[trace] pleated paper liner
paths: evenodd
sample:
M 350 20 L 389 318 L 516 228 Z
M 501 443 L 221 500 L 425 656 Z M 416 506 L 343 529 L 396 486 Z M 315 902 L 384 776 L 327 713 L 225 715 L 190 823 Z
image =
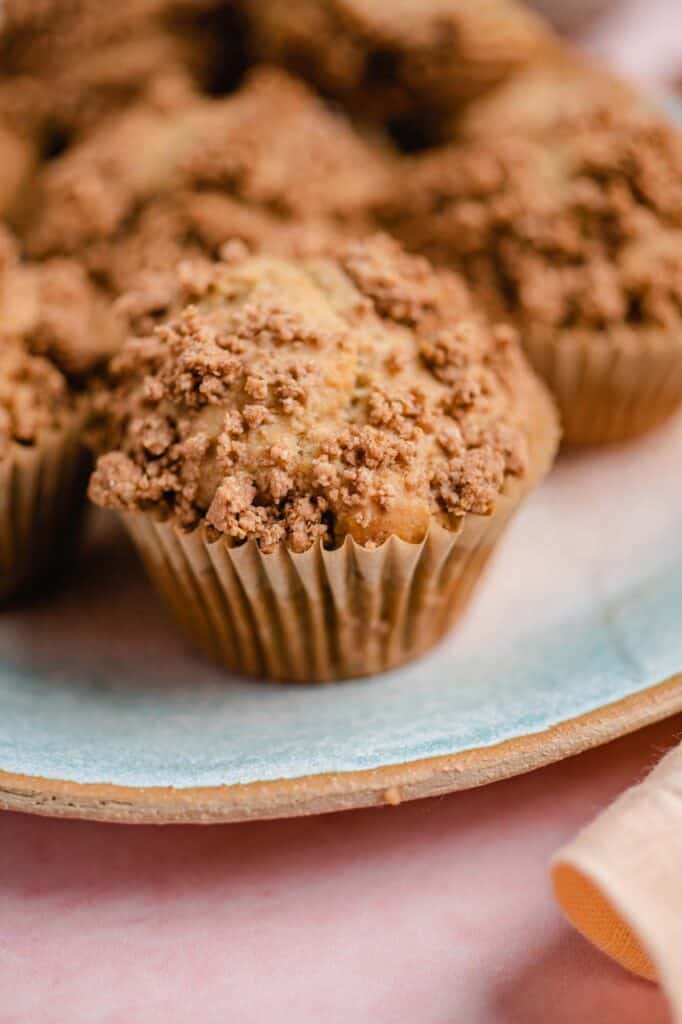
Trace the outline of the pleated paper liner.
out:
M 571 444 L 600 444 L 626 440 L 644 433 L 664 421 L 682 404 L 682 335 L 650 328 L 609 335 L 592 332 L 567 331 L 550 339 L 524 339 L 526 351 L 535 368 L 553 393 L 561 412 L 564 442 Z
M 284 545 L 265 555 L 254 542 L 233 546 L 224 538 L 210 540 L 203 525 L 190 533 L 144 512 L 126 513 L 122 516 L 156 586 L 193 644 L 233 672 L 289 681 L 325 681 L 377 673 L 399 665 L 432 647 L 462 613 L 490 554 L 523 497 L 548 472 L 558 445 L 557 417 L 550 398 L 538 386 L 532 399 L 536 409 L 530 441 L 530 469 L 524 480 L 509 479 L 492 517 L 466 515 L 455 532 L 434 524 L 422 542 L 414 544 L 392 537 L 379 548 L 366 550 L 349 537 L 334 551 L 317 544 L 304 553 L 292 553 Z
M 0 599 L 5 599 L 26 588 L 39 576 L 63 564 L 70 553 L 80 525 L 85 497 L 85 488 L 90 460 L 81 443 L 81 416 L 74 416 L 72 422 L 62 430 L 44 432 L 36 444 L 28 446 L 13 444 L 7 457 L 0 461 Z

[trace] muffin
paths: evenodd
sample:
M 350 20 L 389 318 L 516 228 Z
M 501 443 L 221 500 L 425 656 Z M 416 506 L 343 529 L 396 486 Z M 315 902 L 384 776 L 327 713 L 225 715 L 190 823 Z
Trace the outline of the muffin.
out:
M 568 120 L 590 115 L 599 108 L 646 108 L 646 98 L 636 89 L 613 73 L 566 49 L 545 59 L 521 68 L 498 85 L 462 108 L 452 123 L 451 134 L 462 138 L 475 139 L 494 139 L 515 134 L 541 138 Z
M 602 107 L 585 115 L 567 117 L 541 138 L 505 137 L 447 147 L 409 162 L 393 202 L 384 211 L 383 222 L 411 248 L 462 271 L 491 316 L 512 320 L 519 330 L 531 362 L 548 383 L 561 410 L 566 441 L 593 444 L 626 439 L 644 432 L 669 416 L 682 403 L 682 138 L 677 130 L 650 112 Z
M 551 399 L 524 359 L 512 327 L 492 327 L 476 313 L 462 279 L 403 252 L 393 240 L 380 236 L 340 246 L 335 257 L 293 261 L 247 254 L 209 267 L 185 265 L 181 273 L 182 294 L 162 325 L 129 340 L 110 364 L 108 384 L 93 399 L 92 441 L 100 454 L 88 490 L 93 502 L 120 512 L 156 584 L 194 644 L 232 670 L 278 679 L 312 681 L 357 676 L 394 667 L 431 647 L 458 617 L 512 513 L 550 467 L 558 442 L 557 416 Z
M 14 129 L 10 123 L 4 123 L 0 115 L 0 164 L 3 169 L 0 179 L 0 218 L 9 221 L 18 218 L 27 198 L 26 189 L 37 164 L 37 150 L 31 138 Z
M 123 0 L 109 5 L 93 0 L 14 0 L 6 3 L 0 34 L 0 115 L 6 106 L 19 107 L 24 120 L 32 119 L 48 149 L 86 135 L 105 117 L 119 111 L 144 94 L 157 77 L 182 76 L 208 87 L 218 81 L 226 86 L 242 72 L 244 62 L 238 47 L 238 19 L 227 11 L 221 18 L 211 12 L 219 3 L 199 3 L 182 0 Z
M 42 180 L 42 197 L 25 237 L 33 256 L 73 254 L 87 266 L 93 277 L 116 295 L 127 290 L 142 272 L 160 278 L 184 257 L 217 256 L 222 245 L 237 238 L 253 249 L 266 247 L 271 251 L 318 250 L 341 233 L 367 232 L 370 211 L 385 193 L 392 159 L 387 147 L 359 135 L 341 114 L 333 112 L 301 84 L 277 69 L 255 69 L 236 93 L 218 100 L 193 94 L 175 94 L 170 113 L 166 104 L 148 100 L 134 106 L 46 167 Z
M 4 600 L 68 559 L 78 530 L 90 462 L 82 442 L 84 415 L 83 383 L 96 367 L 110 357 L 121 340 L 107 310 L 78 265 L 67 261 L 52 261 L 40 266 L 20 264 L 13 239 L 4 230 L 0 235 L 0 527 L 0 597 Z
M 367 0 L 297 0 L 282 5 L 264 0 L 244 0 L 251 32 L 251 46 L 257 58 L 280 63 L 311 81 L 325 93 L 336 98 L 361 115 L 388 122 L 417 121 L 423 131 L 427 120 L 435 131 L 440 117 L 450 114 L 463 101 L 479 94 L 513 70 L 536 58 L 544 50 L 555 46 L 553 35 L 541 21 L 514 0 L 480 0 L 475 4 L 459 0 L 402 0 L 385 5 Z

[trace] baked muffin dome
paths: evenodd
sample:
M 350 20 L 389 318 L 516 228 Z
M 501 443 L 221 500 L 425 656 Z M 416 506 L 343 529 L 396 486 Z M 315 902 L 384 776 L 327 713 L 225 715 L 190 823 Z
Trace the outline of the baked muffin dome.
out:
M 477 0 L 476 4 L 458 0 L 394 0 L 388 5 L 364 0 L 296 0 L 282 5 L 266 0 L 245 0 L 244 6 L 250 22 L 252 45 L 257 58 L 282 64 L 362 115 L 393 123 L 405 119 L 427 121 L 436 133 L 439 121 L 465 100 L 475 96 L 554 45 L 552 33 L 539 18 L 513 0 Z
M 667 416 L 682 400 L 682 135 L 666 121 L 649 112 L 602 107 L 583 117 L 570 117 L 554 126 L 550 140 L 513 136 L 445 148 L 415 160 L 404 174 L 404 188 L 386 213 L 386 223 L 412 248 L 464 272 L 478 297 L 494 316 L 514 320 L 535 367 L 547 378 L 560 403 L 567 440 L 586 442 L 613 440 L 637 434 Z
M 255 69 L 237 92 L 219 100 L 184 91 L 134 105 L 46 167 L 42 180 L 42 198 L 26 237 L 32 255 L 76 255 L 94 276 L 117 294 L 126 290 L 140 273 L 172 271 L 182 258 L 218 254 L 222 244 L 236 238 L 255 249 L 266 247 L 270 250 L 319 249 L 341 232 L 367 231 L 370 211 L 385 193 L 392 161 L 386 148 L 362 138 L 342 115 L 329 109 L 302 84 L 277 69 Z
M 89 0 L 8 0 L 3 4 L 3 20 L 0 26 L 0 119 L 5 112 L 19 117 L 23 126 L 30 124 L 41 144 L 68 143 L 88 135 L 99 123 L 145 95 L 159 80 L 179 77 L 209 86 L 219 67 L 225 83 L 237 77 L 243 65 L 236 11 L 211 0 L 206 3 L 182 0 L 120 0 L 115 5 Z M 217 8 L 223 7 L 223 17 L 218 16 Z
M 577 118 L 588 117 L 600 108 L 646 109 L 647 104 L 642 94 L 630 84 L 613 73 L 568 50 L 561 50 L 520 68 L 497 85 L 463 107 L 451 122 L 451 131 L 454 136 L 471 139 L 494 139 L 515 134 L 534 137 L 546 136 L 563 123 Z
M 450 272 L 433 270 L 423 258 L 407 256 L 394 241 L 382 236 L 342 246 L 333 258 L 295 262 L 248 256 L 231 263 L 183 268 L 184 297 L 154 333 L 132 338 L 110 364 L 108 386 L 94 399 L 93 438 L 100 455 L 88 490 L 95 503 L 120 510 L 153 576 L 196 643 L 234 669 L 282 678 L 338 678 L 387 668 L 430 646 L 462 609 L 496 538 L 523 496 L 549 468 L 558 442 L 557 419 L 549 397 L 526 363 L 512 328 L 490 327 L 474 309 L 462 281 Z M 315 646 L 293 656 L 280 637 L 308 635 L 315 617 Z
M 490 515 L 507 477 L 526 473 L 528 397 L 540 391 L 508 327 L 491 328 L 472 309 L 466 289 L 454 274 L 433 271 L 420 257 L 408 257 L 387 237 L 346 246 L 336 259 L 293 264 L 263 256 L 188 274 L 185 281 L 191 302 L 148 337 L 131 340 L 111 364 L 111 390 L 98 398 L 97 409 L 107 422 L 100 444 L 113 450 L 101 457 L 89 491 L 96 502 L 126 509 L 155 509 L 190 529 L 202 520 L 237 543 L 252 538 L 267 552 L 282 542 L 300 552 L 319 538 L 334 546 L 348 534 L 363 545 L 379 546 L 392 534 L 412 543 L 421 541 L 433 520 L 448 528 L 466 513 Z
M 42 265 L 20 264 L 15 241 L 4 230 L 0 235 L 0 494 L 0 598 L 8 597 L 69 555 L 79 525 L 89 462 L 82 441 L 84 415 L 82 386 L 89 375 L 112 355 L 121 339 L 107 306 L 93 288 L 79 265 L 59 259 Z
M 38 263 L 19 260 L 18 246 L 10 234 L 0 228 L 0 339 L 4 345 L 14 343 L 33 355 L 46 356 L 71 384 L 77 386 L 114 354 L 122 340 L 122 326 L 113 313 L 107 299 L 91 282 L 81 265 L 74 260 L 57 258 Z

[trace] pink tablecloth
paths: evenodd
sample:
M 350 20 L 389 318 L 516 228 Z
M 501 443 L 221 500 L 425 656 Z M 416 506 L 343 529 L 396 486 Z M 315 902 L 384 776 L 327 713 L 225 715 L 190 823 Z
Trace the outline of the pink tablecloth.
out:
M 663 1024 L 669 1018 L 656 988 L 629 976 L 596 952 L 564 922 L 549 893 L 547 865 L 551 853 L 626 786 L 637 780 L 682 730 L 681 717 L 575 759 L 525 777 L 467 793 L 398 807 L 293 821 L 204 828 L 136 828 L 0 815 L 0 1024 L 260 1024 L 264 1022 L 396 1024 Z

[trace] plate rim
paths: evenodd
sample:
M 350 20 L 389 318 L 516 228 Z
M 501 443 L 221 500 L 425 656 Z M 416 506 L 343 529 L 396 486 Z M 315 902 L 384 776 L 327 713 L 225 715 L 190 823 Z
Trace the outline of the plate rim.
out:
M 523 774 L 601 745 L 682 711 L 682 672 L 652 686 L 578 716 L 567 719 L 538 732 L 522 735 L 488 746 L 362 770 L 307 775 L 295 778 L 201 787 L 134 787 L 105 783 L 83 783 L 0 771 L 0 809 L 45 816 L 130 824 L 215 824 L 294 817 L 387 805 L 469 789 Z

